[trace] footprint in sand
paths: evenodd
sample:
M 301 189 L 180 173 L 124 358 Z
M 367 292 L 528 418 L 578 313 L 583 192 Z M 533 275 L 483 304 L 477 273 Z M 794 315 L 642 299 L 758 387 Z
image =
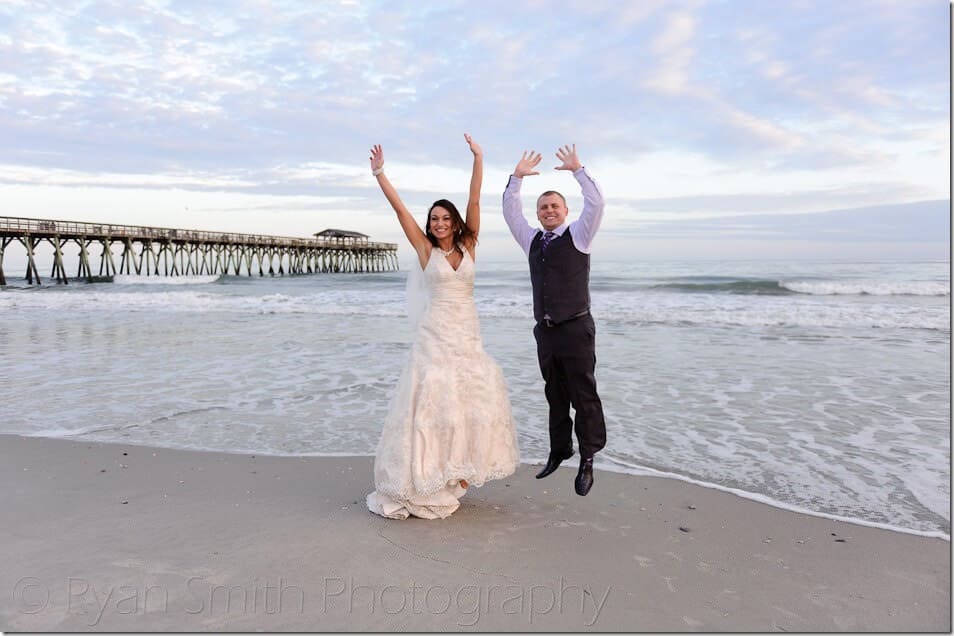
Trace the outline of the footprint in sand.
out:
M 672 583 L 672 582 L 676 577 L 662 577 L 665 581 L 666 585 L 670 592 L 675 593 L 676 591 Z
M 697 629 L 701 628 L 703 626 L 703 622 L 688 616 L 682 616 L 681 618 L 690 628 Z

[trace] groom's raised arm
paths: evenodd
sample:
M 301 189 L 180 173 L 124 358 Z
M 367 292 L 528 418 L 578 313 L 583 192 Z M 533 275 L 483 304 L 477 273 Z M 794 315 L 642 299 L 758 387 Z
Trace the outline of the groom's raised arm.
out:
M 589 253 L 590 247 L 602 220 L 604 208 L 604 201 L 603 194 L 596 182 L 587 172 L 578 157 L 575 144 L 571 146 L 564 146 L 557 151 L 556 156 L 562 161 L 562 165 L 555 169 L 571 171 L 580 185 L 584 201 L 583 209 L 579 218 L 570 224 L 569 228 L 575 247 L 582 252 Z
M 573 173 L 581 187 L 584 203 L 583 209 L 579 218 L 570 225 L 571 234 L 576 248 L 585 253 L 589 253 L 592 242 L 600 226 L 603 217 L 604 207 L 604 201 L 601 189 L 587 172 L 585 168 L 581 167 Z
M 512 234 L 527 256 L 529 256 L 530 245 L 538 230 L 531 227 L 524 216 L 522 210 L 522 203 L 520 197 L 520 192 L 523 176 L 536 175 L 540 173 L 533 170 L 543 157 L 531 150 L 529 153 L 524 152 L 508 182 L 503 195 L 503 212 L 505 220 Z

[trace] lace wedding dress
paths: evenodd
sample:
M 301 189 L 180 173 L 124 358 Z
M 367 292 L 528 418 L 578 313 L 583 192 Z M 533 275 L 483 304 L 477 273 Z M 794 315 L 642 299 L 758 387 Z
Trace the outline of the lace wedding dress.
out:
M 370 511 L 389 518 L 404 519 L 410 515 L 430 519 L 447 517 L 459 507 L 458 499 L 466 490 L 459 485 L 462 479 L 476 488 L 489 480 L 512 475 L 519 462 L 518 446 L 508 395 L 501 369 L 483 349 L 473 295 L 474 263 L 466 249 L 458 270 L 454 270 L 444 255 L 434 248 L 422 274 L 429 299 L 418 324 L 409 360 L 400 377 L 385 420 L 374 463 L 375 490 L 366 497 Z

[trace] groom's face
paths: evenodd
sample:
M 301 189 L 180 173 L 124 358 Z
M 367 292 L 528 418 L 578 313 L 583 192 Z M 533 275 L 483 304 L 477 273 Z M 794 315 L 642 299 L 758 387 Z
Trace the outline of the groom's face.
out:
M 538 199 L 537 206 L 537 213 L 538 219 L 545 230 L 550 231 L 555 229 L 563 224 L 568 214 L 568 210 L 563 198 L 558 194 L 552 193 L 543 195 Z

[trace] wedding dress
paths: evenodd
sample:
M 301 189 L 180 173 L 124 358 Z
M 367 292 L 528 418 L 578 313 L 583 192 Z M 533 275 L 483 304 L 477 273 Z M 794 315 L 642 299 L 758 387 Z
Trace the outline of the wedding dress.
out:
M 478 488 L 486 481 L 513 475 L 519 462 L 518 444 L 506 386 L 501 369 L 483 348 L 473 296 L 474 262 L 465 248 L 459 268 L 455 271 L 446 257 L 435 247 L 422 273 L 428 299 L 419 321 L 409 359 L 391 399 L 376 454 L 374 466 L 375 491 L 366 496 L 370 511 L 389 518 L 404 519 L 410 515 L 430 519 L 447 517 L 459 507 L 458 498 L 465 493 L 461 479 Z

